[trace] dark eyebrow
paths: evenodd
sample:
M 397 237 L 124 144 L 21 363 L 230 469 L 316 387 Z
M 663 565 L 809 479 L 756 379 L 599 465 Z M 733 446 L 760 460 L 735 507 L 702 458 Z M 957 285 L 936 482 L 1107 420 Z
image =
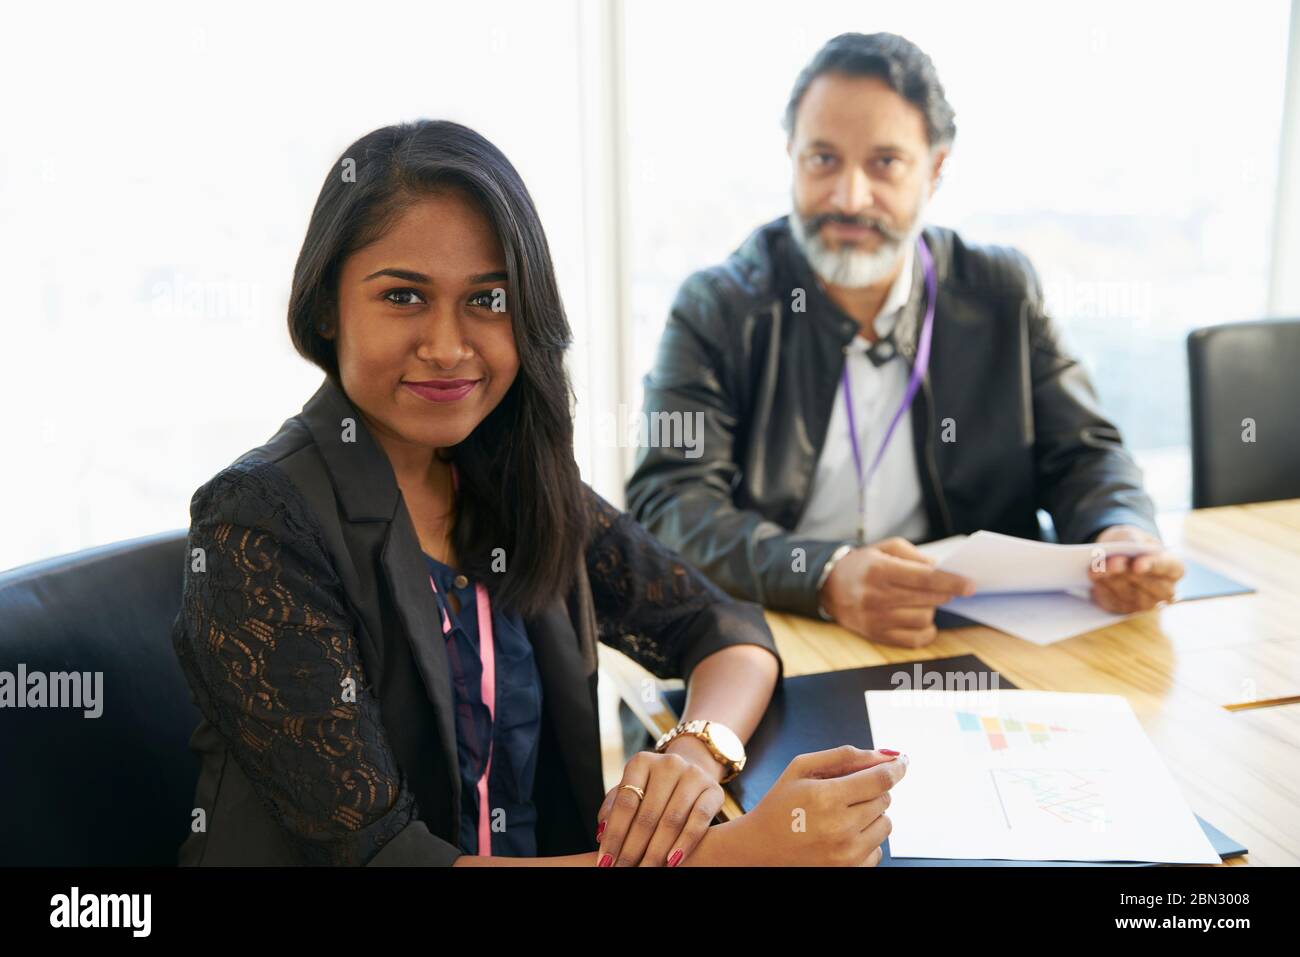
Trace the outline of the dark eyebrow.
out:
M 424 274 L 408 270 L 390 268 L 386 268 L 375 272 L 364 278 L 362 281 L 368 281 L 383 276 L 389 276 L 400 279 L 405 281 L 428 284 L 431 282 L 430 278 Z
M 892 154 L 905 157 L 910 156 L 911 152 L 902 146 L 890 143 L 885 143 L 872 148 L 872 153 L 876 155 L 885 154 Z M 838 152 L 838 147 L 828 141 L 819 139 L 810 143 L 807 149 L 823 149 Z
M 377 271 L 365 277 L 362 281 L 369 281 L 376 278 L 386 276 L 395 278 L 410 282 L 426 284 L 432 284 L 432 280 L 427 275 L 409 270 L 393 268 L 386 268 Z M 468 284 L 472 285 L 490 282 L 508 280 L 507 272 L 498 270 L 469 277 Z

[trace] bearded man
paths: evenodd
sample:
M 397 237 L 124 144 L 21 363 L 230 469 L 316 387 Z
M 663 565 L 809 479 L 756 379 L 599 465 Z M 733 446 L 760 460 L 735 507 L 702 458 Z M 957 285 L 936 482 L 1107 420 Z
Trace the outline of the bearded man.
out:
M 704 423 L 694 448 L 642 447 L 627 487 L 629 509 L 650 530 L 730 593 L 775 609 L 831 619 L 872 640 L 916 648 L 935 638 L 935 607 L 974 590 L 970 581 L 938 570 L 916 544 L 981 529 L 1040 538 L 1039 508 L 1048 513 L 1060 542 L 1139 541 L 1158 546 L 1137 558 L 1110 557 L 1092 572 L 1094 601 L 1109 611 L 1136 613 L 1171 599 L 1183 564 L 1159 545 L 1153 505 L 1115 426 L 1103 415 L 1085 370 L 1064 348 L 1031 263 L 1014 248 L 978 245 L 922 220 L 956 136 L 954 114 L 930 58 L 908 40 L 892 34 L 844 34 L 826 44 L 797 78 L 784 117 L 792 168 L 792 212 L 757 229 L 724 263 L 689 276 L 675 299 L 645 390 L 646 418 L 677 413 Z

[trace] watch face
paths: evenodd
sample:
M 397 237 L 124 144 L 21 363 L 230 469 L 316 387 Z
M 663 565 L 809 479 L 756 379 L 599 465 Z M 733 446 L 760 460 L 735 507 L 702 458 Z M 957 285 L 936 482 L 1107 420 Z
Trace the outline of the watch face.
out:
M 711 721 L 708 727 L 708 734 L 716 748 L 728 759 L 735 762 L 739 762 L 745 754 L 742 743 L 736 735 L 726 726 Z

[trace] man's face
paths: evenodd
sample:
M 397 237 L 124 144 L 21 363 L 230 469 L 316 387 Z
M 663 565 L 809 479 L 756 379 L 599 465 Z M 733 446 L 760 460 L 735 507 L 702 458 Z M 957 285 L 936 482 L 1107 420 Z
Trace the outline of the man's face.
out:
M 879 78 L 828 73 L 820 76 L 809 86 L 799 106 L 788 150 L 793 163 L 793 233 L 820 278 L 836 286 L 859 287 L 877 283 L 891 274 L 907 246 L 921 232 L 923 211 L 936 183 L 946 150 L 931 150 L 922 113 Z

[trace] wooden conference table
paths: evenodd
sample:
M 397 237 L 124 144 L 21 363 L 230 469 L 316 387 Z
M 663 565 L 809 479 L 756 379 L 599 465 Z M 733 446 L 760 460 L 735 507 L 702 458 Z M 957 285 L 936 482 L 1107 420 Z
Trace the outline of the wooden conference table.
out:
M 1250 849 L 1249 857 L 1230 860 L 1231 864 L 1300 865 L 1300 700 L 1300 574 L 1300 500 L 1201 510 L 1160 517 L 1165 542 L 1181 554 L 1257 589 L 1254 594 L 1191 601 L 1169 606 L 1043 648 L 982 626 L 940 631 L 936 642 L 916 650 L 874 644 L 834 624 L 769 611 L 767 617 L 789 676 L 974 653 L 1021 689 L 1122 694 L 1130 703 L 1196 813 Z M 654 736 L 675 725 L 677 718 L 659 702 L 647 702 L 642 690 L 650 674 L 613 649 L 601 647 L 601 666 L 630 708 Z M 731 818 L 741 812 L 729 795 L 722 816 Z

